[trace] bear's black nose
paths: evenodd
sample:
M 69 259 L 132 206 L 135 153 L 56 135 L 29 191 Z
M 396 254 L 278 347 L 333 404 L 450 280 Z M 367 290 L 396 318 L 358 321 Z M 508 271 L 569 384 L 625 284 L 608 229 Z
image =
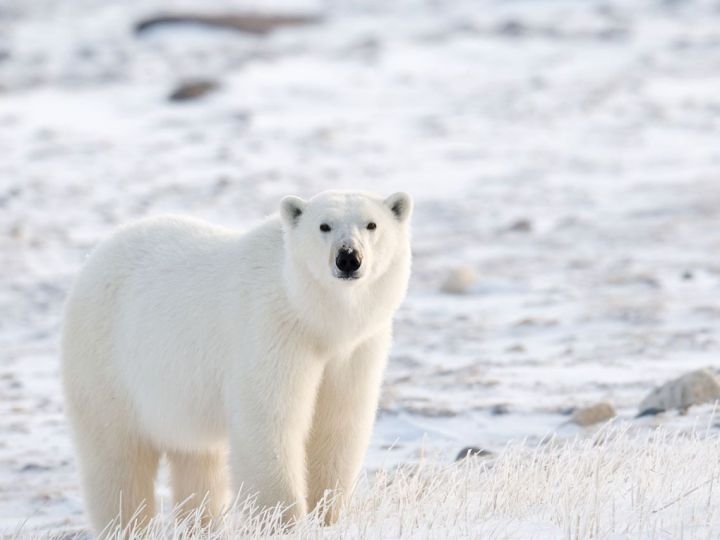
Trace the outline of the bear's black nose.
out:
M 336 259 L 336 265 L 339 270 L 346 274 L 350 274 L 356 271 L 360 268 L 363 259 L 357 251 L 349 248 L 341 248 L 338 252 Z

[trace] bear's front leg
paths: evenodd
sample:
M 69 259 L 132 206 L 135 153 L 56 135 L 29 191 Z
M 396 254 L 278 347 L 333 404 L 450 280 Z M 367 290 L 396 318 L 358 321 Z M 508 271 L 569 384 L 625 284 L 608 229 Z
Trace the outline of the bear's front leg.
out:
M 294 351 L 285 351 L 262 359 L 266 367 L 273 366 L 272 370 L 266 369 L 261 377 L 251 377 L 244 386 L 247 390 L 231 398 L 230 445 L 230 463 L 235 491 L 240 492 L 241 500 L 248 496 L 255 496 L 259 511 L 279 505 L 285 509 L 282 516 L 283 524 L 289 525 L 297 521 L 307 513 L 306 441 L 310 428 L 313 410 L 323 366 L 320 361 Z
M 327 501 L 330 505 L 325 510 L 325 523 L 330 524 L 336 520 L 352 489 L 360 469 L 369 441 L 376 414 L 382 375 L 386 364 L 390 340 L 390 329 L 359 345 L 350 358 L 337 359 L 326 366 L 322 379 L 307 447 L 309 484 L 308 505 L 310 510 L 314 509 L 330 489 L 332 493 Z

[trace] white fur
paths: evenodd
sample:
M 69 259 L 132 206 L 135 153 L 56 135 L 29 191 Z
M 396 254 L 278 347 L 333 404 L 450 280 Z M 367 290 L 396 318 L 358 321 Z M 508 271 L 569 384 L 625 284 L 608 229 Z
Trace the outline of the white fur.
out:
M 189 511 L 209 492 L 211 514 L 218 513 L 226 501 L 226 449 L 234 489 L 257 494 L 259 505 L 292 504 L 285 518 L 289 523 L 312 509 L 327 489 L 351 490 L 368 442 L 376 410 L 380 382 L 390 343 L 393 314 L 405 295 L 410 269 L 409 220 L 412 203 L 405 193 L 383 199 L 365 193 L 326 191 L 307 202 L 286 196 L 279 215 L 242 234 L 183 217 L 151 218 L 123 228 L 96 249 L 77 279 L 67 303 L 63 344 L 63 375 L 68 413 L 73 427 L 87 507 L 93 526 L 99 531 L 120 512 L 123 525 L 143 502 L 138 524 L 153 514 L 153 483 L 160 454 L 169 456 L 174 493 L 178 502 L 194 494 Z M 341 246 L 351 246 L 364 256 L 357 280 L 340 280 L 334 259 Z M 332 226 L 330 233 L 318 230 L 321 222 Z M 338 506 L 331 508 L 329 519 L 337 517 Z M 378 225 L 375 231 L 366 229 L 370 220 Z

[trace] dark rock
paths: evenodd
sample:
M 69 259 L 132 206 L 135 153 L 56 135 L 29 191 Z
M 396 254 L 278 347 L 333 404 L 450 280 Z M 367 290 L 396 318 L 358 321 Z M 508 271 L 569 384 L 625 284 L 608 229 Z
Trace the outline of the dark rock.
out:
M 53 467 L 51 467 L 46 465 L 42 465 L 37 463 L 29 463 L 20 468 L 20 472 L 33 472 L 49 470 Z
M 532 222 L 527 219 L 523 218 L 517 220 L 508 226 L 506 230 L 509 232 L 521 232 L 526 233 L 532 231 Z
M 636 415 L 636 418 L 638 418 L 646 416 L 654 416 L 662 413 L 665 412 L 665 409 L 657 408 L 649 408 L 644 410 L 643 410 Z
M 193 81 L 187 81 L 179 84 L 175 89 L 167 98 L 171 101 L 185 101 L 197 99 L 211 92 L 216 90 L 219 86 L 217 82 L 210 80 L 195 80 Z
M 198 25 L 213 28 L 222 28 L 255 35 L 265 35 L 280 27 L 305 25 L 318 23 L 321 19 L 315 15 L 285 14 L 268 14 L 248 13 L 244 14 L 234 13 L 211 15 L 212 14 L 168 13 L 150 17 L 139 22 L 135 26 L 134 31 L 138 34 L 157 26 L 178 25 Z
M 587 40 L 614 41 L 628 38 L 631 33 L 630 29 L 620 25 L 614 24 L 601 28 L 563 28 L 551 25 L 544 25 L 528 24 L 518 19 L 509 19 L 494 26 L 491 31 L 504 37 L 511 38 L 541 37 L 546 38 L 570 40 Z
M 491 407 L 490 412 L 492 415 L 497 416 L 509 414 L 510 410 L 508 405 L 503 403 L 499 403 L 501 404 L 496 404 Z
M 490 451 L 476 447 L 470 446 L 462 449 L 458 454 L 455 459 L 455 461 L 459 461 L 466 458 L 471 457 L 488 457 L 494 455 Z
M 509 20 L 500 24 L 498 28 L 498 33 L 505 35 L 515 37 L 526 34 L 528 30 L 526 26 L 522 22 L 515 20 Z

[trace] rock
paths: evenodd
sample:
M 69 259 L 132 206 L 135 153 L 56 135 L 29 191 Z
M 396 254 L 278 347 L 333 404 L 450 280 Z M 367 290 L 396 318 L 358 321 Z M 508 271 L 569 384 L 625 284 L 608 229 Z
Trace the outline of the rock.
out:
M 49 470 L 53 468 L 47 465 L 43 465 L 36 463 L 29 463 L 20 468 L 20 472 L 35 472 Z
M 538 327 L 536 328 L 545 327 L 551 327 L 556 326 L 560 323 L 554 319 L 544 319 L 531 317 L 527 317 L 518 321 L 513 325 L 516 327 L 525 327 L 529 328 Z
M 588 426 L 607 421 L 616 416 L 616 413 L 612 405 L 606 402 L 601 402 L 591 406 L 578 408 L 574 410 L 568 422 L 583 426 Z
M 459 461 L 469 457 L 489 457 L 493 455 L 493 453 L 487 450 L 472 446 L 469 446 L 462 449 L 458 454 L 455 459 L 455 461 Z
M 579 408 L 572 406 L 562 406 L 555 410 L 550 411 L 552 412 L 556 412 L 558 414 L 565 416 L 569 416 L 573 414 Z
M 499 403 L 492 406 L 490 410 L 490 414 L 494 416 L 499 416 L 509 414 L 510 410 L 509 406 L 504 403 Z
M 265 35 L 280 27 L 305 25 L 317 23 L 321 20 L 316 15 L 290 14 L 269 14 L 249 13 L 203 14 L 179 13 L 169 13 L 158 15 L 139 21 L 134 29 L 137 35 L 157 26 L 176 25 L 198 25 L 213 28 L 222 28 L 255 35 Z
M 690 406 L 714 401 L 720 399 L 720 385 L 715 375 L 709 369 L 701 369 L 687 373 L 676 379 L 672 380 L 653 390 L 640 404 L 638 417 L 674 409 L 685 412 Z
M 450 294 L 467 294 L 475 283 L 477 279 L 474 269 L 468 266 L 459 266 L 449 271 L 441 287 L 441 291 Z
M 199 98 L 217 89 L 219 85 L 217 82 L 210 80 L 193 80 L 180 83 L 172 93 L 167 97 L 171 101 L 186 101 Z
M 664 412 L 664 409 L 653 408 L 649 408 L 642 411 L 635 417 L 638 418 L 646 416 L 654 416 Z
M 527 27 L 522 22 L 515 20 L 511 19 L 500 24 L 497 30 L 500 34 L 513 37 L 517 37 L 526 34 L 528 31 Z
M 531 221 L 527 219 L 523 218 L 515 221 L 509 225 L 506 229 L 506 231 L 511 232 L 517 232 L 526 233 L 531 232 L 533 227 Z

